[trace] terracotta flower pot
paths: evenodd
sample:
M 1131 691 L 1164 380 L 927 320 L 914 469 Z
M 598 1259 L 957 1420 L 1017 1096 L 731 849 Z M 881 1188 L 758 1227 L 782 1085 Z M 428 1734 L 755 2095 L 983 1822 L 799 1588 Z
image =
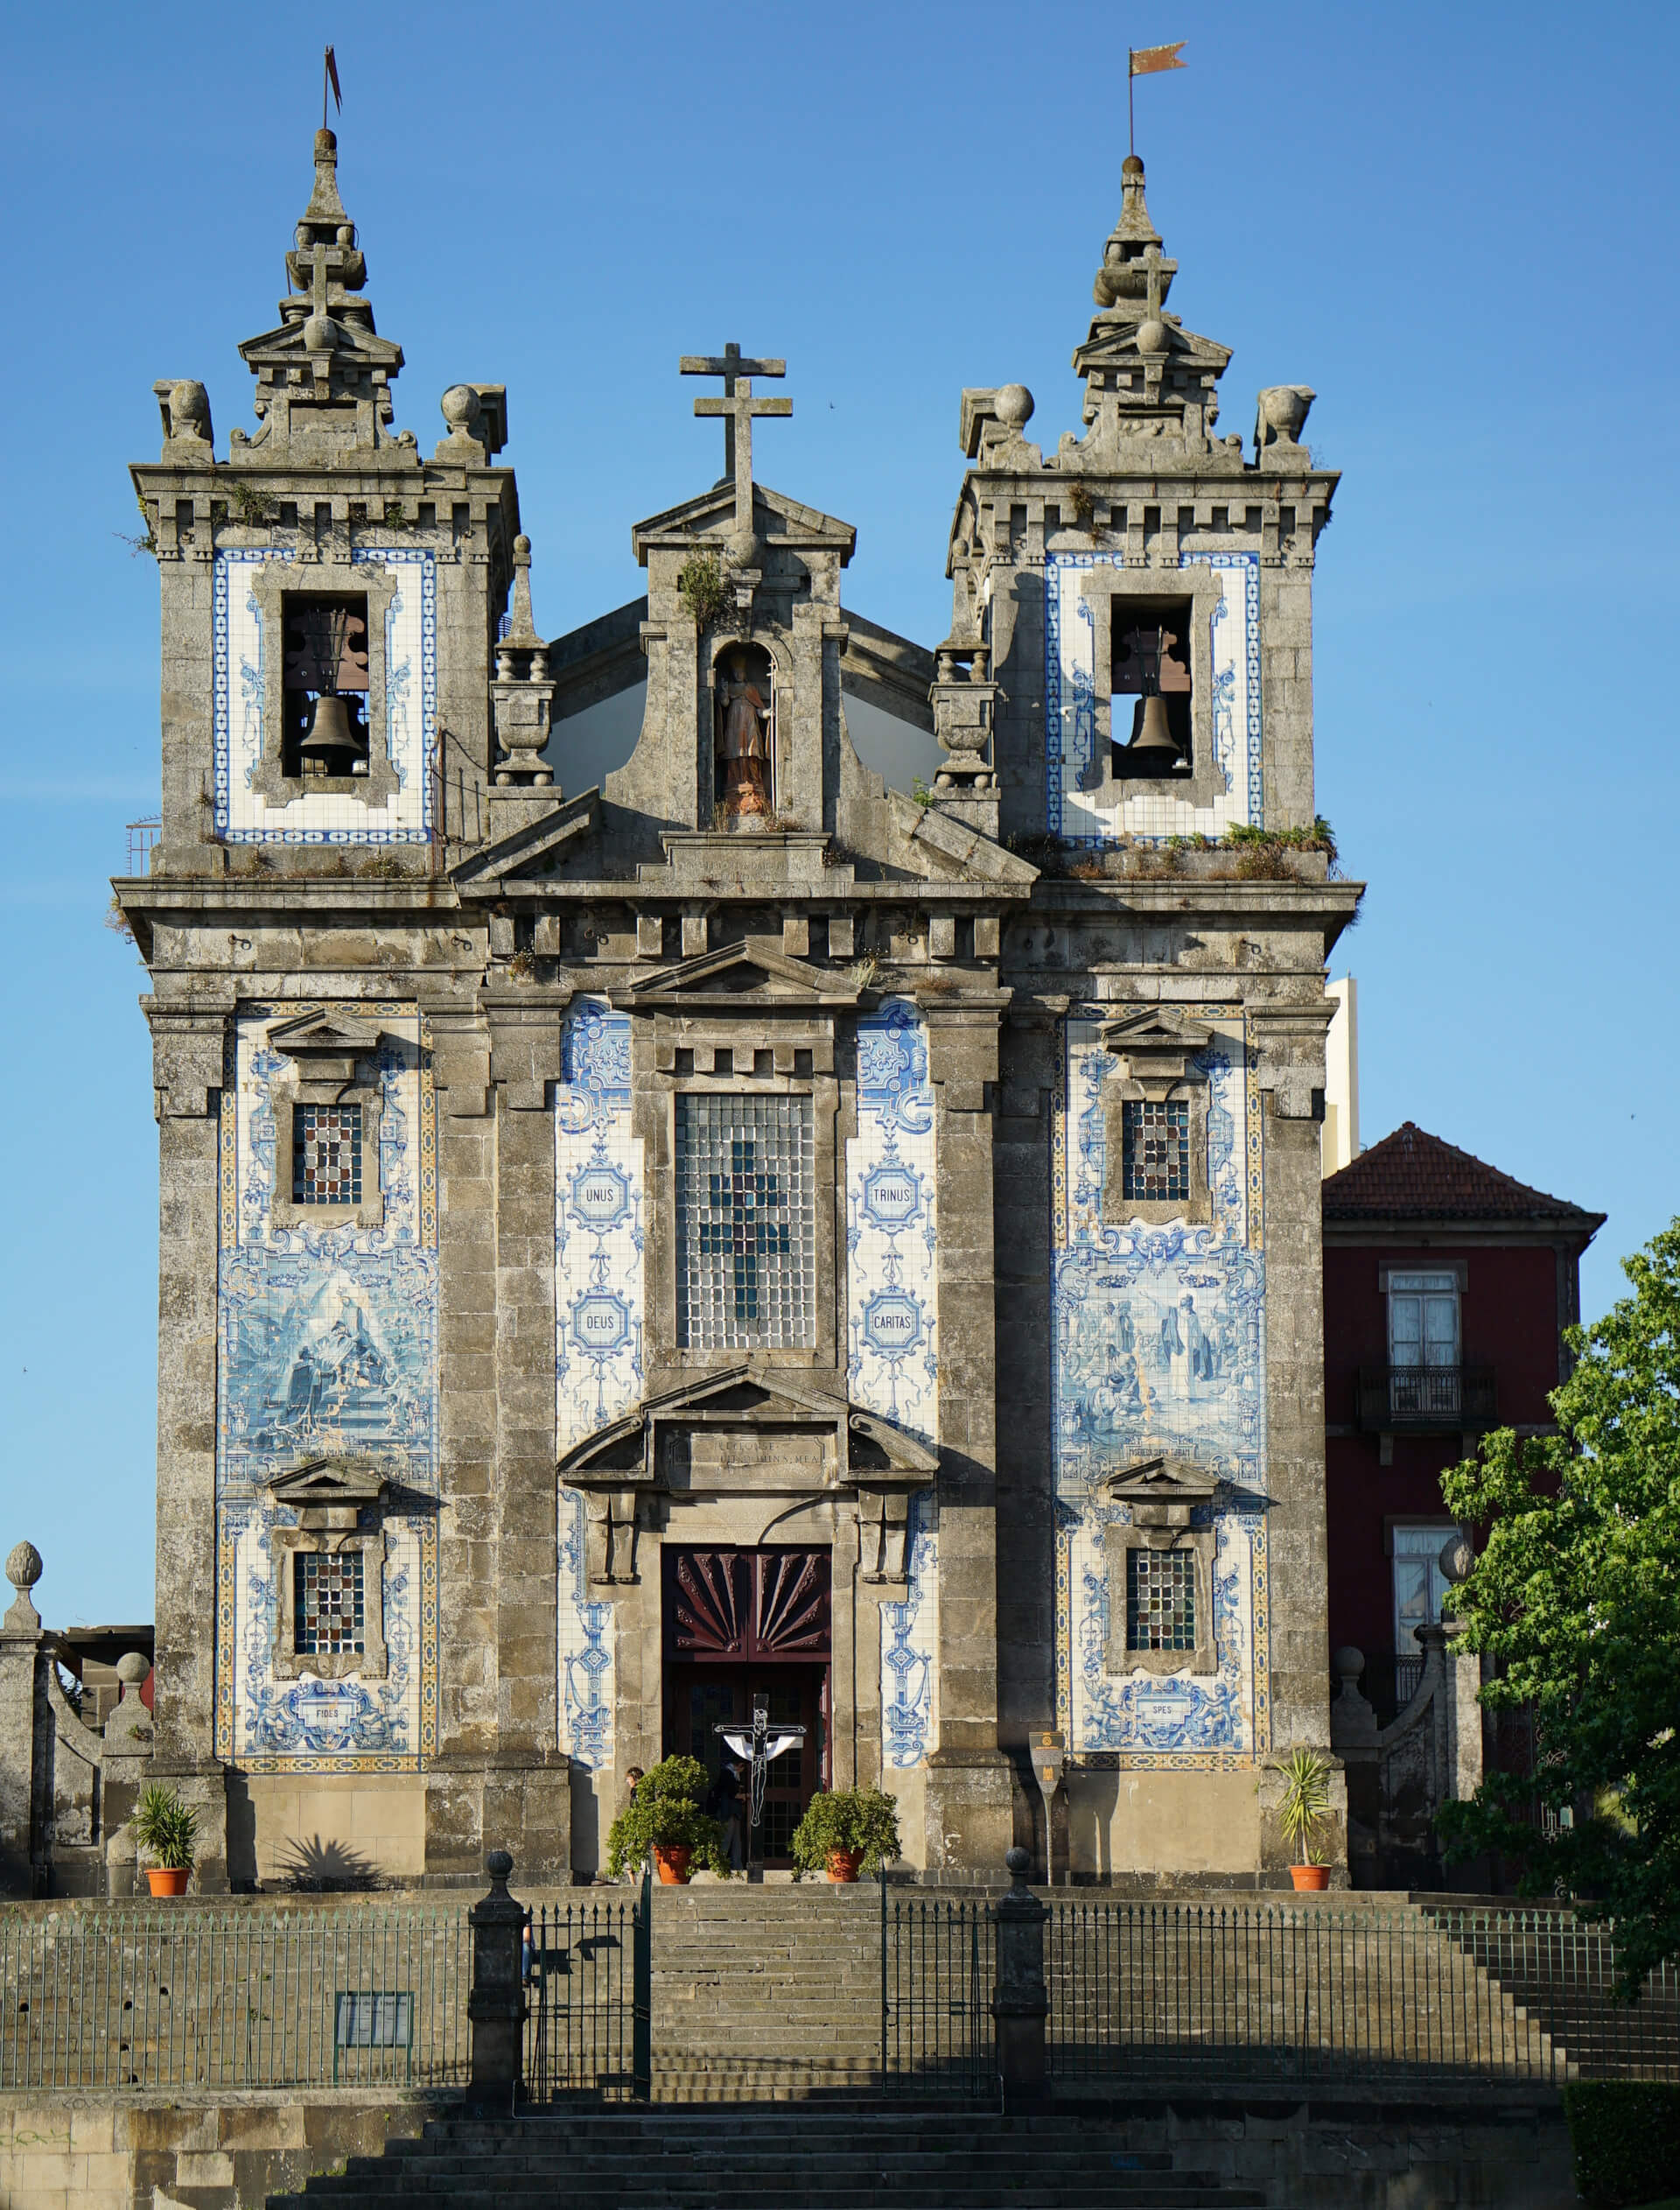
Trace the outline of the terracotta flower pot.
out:
M 186 1894 L 191 1868 L 180 1867 L 152 1867 L 146 1870 L 150 1895 L 156 1898 L 180 1896 Z
M 689 1882 L 692 1849 L 684 1845 L 655 1845 L 653 1853 L 660 1880 L 663 1884 L 684 1884 Z
M 1298 1892 L 1313 1892 L 1326 1891 L 1328 1885 L 1329 1870 L 1327 1865 L 1296 1864 L 1291 1867 L 1292 1877 L 1294 1888 Z
M 830 1851 L 827 1861 L 827 1876 L 830 1882 L 837 1884 L 857 1883 L 863 1851 L 836 1849 Z

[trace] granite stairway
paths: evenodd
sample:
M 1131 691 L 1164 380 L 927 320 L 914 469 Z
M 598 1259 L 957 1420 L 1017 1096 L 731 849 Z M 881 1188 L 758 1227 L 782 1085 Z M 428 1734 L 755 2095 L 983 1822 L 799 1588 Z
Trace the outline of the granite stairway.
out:
M 433 2120 L 420 2138 L 393 2141 L 381 2157 L 351 2157 L 343 2172 L 312 2178 L 302 2192 L 270 2196 L 270 2210 L 319 2210 L 327 2204 L 449 2204 L 455 2210 L 515 2210 L 520 2204 L 562 2204 L 572 2210 L 1263 2210 L 1266 2191 L 1222 2181 L 1210 2168 L 1180 2168 L 1172 2149 L 1135 2146 L 1127 2122 L 1064 2116 L 1009 2119 L 976 2109 L 817 2108 L 738 2104 L 733 2109 L 573 2112 L 497 2121 L 464 2117 Z

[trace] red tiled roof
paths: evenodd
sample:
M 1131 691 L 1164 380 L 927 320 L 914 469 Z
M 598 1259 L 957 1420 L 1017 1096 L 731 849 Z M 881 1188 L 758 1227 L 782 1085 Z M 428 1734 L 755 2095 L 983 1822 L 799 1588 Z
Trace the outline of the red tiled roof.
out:
M 1533 1189 L 1408 1121 L 1322 1183 L 1323 1214 L 1326 1220 L 1436 1218 L 1480 1219 L 1564 1219 L 1601 1226 L 1604 1217 Z

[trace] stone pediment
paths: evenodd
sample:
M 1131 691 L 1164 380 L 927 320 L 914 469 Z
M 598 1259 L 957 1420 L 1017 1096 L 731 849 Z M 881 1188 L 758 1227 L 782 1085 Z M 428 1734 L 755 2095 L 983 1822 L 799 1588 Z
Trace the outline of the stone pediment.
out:
M 1176 319 L 1163 314 L 1156 326 L 1164 334 L 1164 347 L 1146 351 L 1137 342 L 1141 319 L 1137 311 L 1120 310 L 1094 317 L 1087 340 L 1074 351 L 1074 371 L 1083 377 L 1092 371 L 1124 365 L 1130 369 L 1144 362 L 1173 369 L 1222 375 L 1232 357 L 1231 349 L 1185 329 Z
M 821 1486 L 919 1489 L 933 1481 L 939 1463 L 936 1451 L 879 1414 L 773 1369 L 745 1362 L 652 1396 L 571 1449 L 558 1461 L 559 1477 L 570 1486 L 583 1488 L 671 1487 L 674 1463 L 690 1454 L 667 1448 L 668 1438 L 748 1430 L 826 1440 L 829 1446 Z M 788 1480 L 796 1490 L 811 1488 L 809 1457 L 790 1462 Z M 766 1463 L 774 1482 L 774 1457 Z
M 300 1064 L 312 1080 L 347 1084 L 354 1081 L 359 1063 L 370 1057 L 377 1050 L 380 1033 L 377 1027 L 365 1028 L 326 1014 L 308 1014 L 272 1024 L 267 1033 L 270 1048 Z
M 752 488 L 753 529 L 768 551 L 822 551 L 837 554 L 843 566 L 850 561 L 857 542 L 854 526 L 806 506 L 756 482 Z M 735 527 L 735 492 L 732 481 L 723 479 L 706 492 L 634 525 L 632 544 L 639 562 L 645 566 L 649 551 L 662 546 L 687 547 L 698 537 L 727 537 Z
M 1141 1526 L 1188 1527 L 1193 1510 L 1211 1502 L 1218 1489 L 1218 1477 L 1188 1460 L 1170 1455 L 1138 1462 L 1106 1477 L 1102 1484 L 1115 1501 L 1130 1505 L 1134 1522 Z
M 858 988 L 845 978 L 786 955 L 771 938 L 753 937 L 661 969 L 612 995 L 613 1004 L 623 1008 L 695 1012 L 741 1009 L 744 1003 L 792 1011 L 848 1008 L 858 1004 Z
M 266 1484 L 275 1504 L 298 1512 L 300 1526 L 305 1529 L 336 1531 L 354 1530 L 363 1507 L 378 1502 L 389 1484 L 375 1467 L 345 1460 L 324 1457 L 309 1461 L 271 1477 Z
M 481 848 L 452 869 L 451 878 L 462 892 L 482 895 L 495 895 L 505 881 L 541 875 L 550 868 L 557 854 L 589 835 L 598 824 L 599 790 L 593 788 L 570 799 L 556 798 L 546 811 Z
M 1099 1032 L 1103 1047 L 1119 1061 L 1123 1075 L 1152 1092 L 1155 1087 L 1183 1081 L 1192 1070 L 1192 1061 L 1213 1042 L 1212 1030 L 1176 1009 L 1151 1007 L 1127 1012 L 1102 1024 Z

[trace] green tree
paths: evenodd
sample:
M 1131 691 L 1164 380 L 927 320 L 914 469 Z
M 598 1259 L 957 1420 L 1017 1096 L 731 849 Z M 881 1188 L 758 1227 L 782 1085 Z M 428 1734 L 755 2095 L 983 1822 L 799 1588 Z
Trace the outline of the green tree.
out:
M 1532 1707 L 1536 1743 L 1535 1779 L 1491 1773 L 1473 1801 L 1444 1809 L 1439 1826 L 1450 1856 L 1494 1849 L 1519 1863 L 1525 1893 L 1569 1892 L 1587 1915 L 1616 1921 L 1621 1993 L 1630 1996 L 1652 1966 L 1680 1950 L 1680 1218 L 1623 1265 L 1634 1291 L 1591 1329 L 1568 1330 L 1575 1369 L 1550 1398 L 1558 1435 L 1522 1439 L 1508 1428 L 1486 1435 L 1476 1456 L 1442 1475 L 1443 1493 L 1455 1515 L 1481 1531 L 1481 1555 L 1451 1601 L 1470 1647 L 1499 1660 L 1499 1677 L 1482 1690 L 1488 1707 Z M 1522 1815 L 1535 1794 L 1545 1807 L 1574 1812 L 1574 1825 L 1545 1835 Z

